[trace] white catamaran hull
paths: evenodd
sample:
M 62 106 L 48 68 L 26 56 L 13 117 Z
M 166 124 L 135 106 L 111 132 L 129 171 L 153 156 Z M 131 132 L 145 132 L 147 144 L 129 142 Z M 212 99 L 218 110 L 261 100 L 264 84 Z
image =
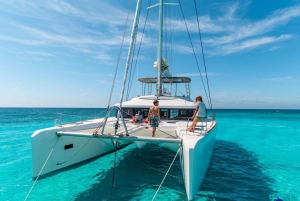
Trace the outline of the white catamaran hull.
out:
M 88 129 L 96 129 L 100 122 L 99 120 L 92 123 L 88 122 L 80 124 L 73 124 L 67 125 L 63 127 L 54 127 L 47 129 L 39 130 L 34 133 L 31 137 L 32 149 L 32 177 L 34 178 L 40 175 L 44 175 L 60 169 L 68 167 L 105 154 L 115 150 L 113 143 L 111 139 L 102 139 L 92 138 L 92 134 L 90 134 L 85 138 L 78 136 L 58 136 L 57 133 L 65 130 L 72 131 Z M 125 146 L 131 142 L 124 142 L 120 141 L 119 147 Z
M 206 174 L 207 170 L 209 166 L 213 151 L 215 139 L 217 131 L 217 128 L 215 127 L 207 134 L 203 136 L 197 136 L 187 135 L 183 136 L 183 144 L 181 152 L 181 163 L 184 180 L 188 200 L 193 200 L 193 199 L 199 188 Z
M 102 120 L 102 119 L 88 121 L 77 124 L 70 124 L 36 131 L 32 136 L 32 162 L 33 170 L 32 174 L 33 178 L 51 173 L 100 156 L 106 154 L 115 150 L 116 141 L 118 144 L 118 148 L 133 142 L 140 148 L 147 144 L 155 144 L 162 147 L 167 148 L 175 152 L 180 148 L 180 160 L 182 168 L 183 177 L 186 189 L 188 200 L 192 200 L 197 192 L 204 178 L 209 165 L 213 150 L 216 134 L 216 123 L 212 119 L 207 126 L 208 130 L 202 128 L 194 133 L 187 132 L 181 125 L 187 126 L 185 122 L 162 122 L 159 128 L 165 130 L 154 138 L 151 137 L 151 130 L 148 125 L 144 123 L 136 125 L 132 124 L 127 126 L 128 136 L 111 135 L 114 130 L 113 123 L 117 118 L 109 118 L 106 125 L 107 129 L 105 129 L 104 135 L 95 136 L 93 133 Z M 169 136 L 161 136 L 168 132 Z M 125 134 L 123 129 L 119 134 Z M 101 128 L 98 132 L 101 133 Z

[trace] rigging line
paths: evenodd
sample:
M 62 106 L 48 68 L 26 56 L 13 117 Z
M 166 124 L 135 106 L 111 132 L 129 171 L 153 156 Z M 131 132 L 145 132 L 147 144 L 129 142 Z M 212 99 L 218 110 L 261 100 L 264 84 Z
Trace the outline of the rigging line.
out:
M 206 62 L 204 54 L 204 50 L 202 41 L 202 37 L 201 32 L 200 25 L 198 17 L 198 13 L 197 8 L 196 1 L 194 0 L 194 3 L 196 12 L 198 27 L 200 41 L 201 43 L 202 54 L 205 70 L 206 78 L 208 90 L 210 102 L 209 101 L 210 105 L 210 109 L 212 110 L 212 103 L 211 99 L 210 90 L 208 79 L 207 73 Z
M 88 141 L 89 143 L 92 138 L 91 136 L 89 139 L 77 152 L 67 160 L 61 163 L 57 163 L 57 165 L 61 165 L 67 162 L 77 155 L 88 143 Z
M 25 201 L 27 200 L 37 181 L 41 174 L 49 159 L 57 143 L 60 138 L 60 137 L 59 135 L 54 145 L 47 158 L 40 171 L 32 186 L 27 195 L 25 199 L 23 200 Z
M 134 77 L 136 67 L 137 65 L 137 63 L 139 56 L 140 51 L 142 42 L 143 40 L 145 29 L 147 20 L 148 20 L 149 9 L 148 8 L 145 21 L 142 34 L 141 39 L 140 41 L 138 50 L 136 58 L 135 63 L 133 74 Z M 130 86 L 128 85 L 129 90 L 128 97 L 131 89 L 132 83 L 132 78 L 131 81 Z M 150 6 L 151 0 L 150 1 L 148 7 Z
M 168 31 L 169 29 L 168 36 L 168 42 L 169 40 L 167 48 L 168 49 L 167 53 L 168 51 L 168 58 L 169 60 L 171 56 L 170 52 L 171 40 L 172 34 L 171 30 L 172 26 L 171 22 L 172 22 L 171 20 L 173 17 L 173 6 L 170 8 L 168 8 L 169 17 L 170 19 L 168 19 Z
M 171 23 L 172 23 L 171 19 L 173 18 L 173 11 L 172 13 L 171 8 L 173 8 L 173 6 L 170 8 L 168 8 L 168 16 L 169 14 L 168 23 L 168 41 L 169 41 L 166 48 L 167 48 L 168 60 L 169 60 L 171 56 L 170 51 L 171 40 L 169 39 L 172 37 L 172 33 L 171 29 L 172 27 Z
M 104 123 L 107 119 L 110 113 L 105 117 L 103 119 L 101 123 L 100 121 L 100 123 L 96 129 L 94 130 L 93 135 L 98 133 L 99 129 L 102 127 Z
M 149 30 L 150 36 L 152 47 L 153 58 L 155 59 L 155 55 L 154 51 L 153 40 L 151 29 L 151 23 L 148 21 Z M 149 2 L 148 8 L 149 7 L 151 4 L 151 0 Z M 148 13 L 147 11 L 147 15 L 148 17 Z M 148 10 L 150 9 L 146 9 Z
M 120 109 L 120 111 L 132 117 L 136 115 L 132 115 L 124 110 Z
M 133 78 L 135 73 L 136 65 L 137 65 L 136 62 L 134 67 L 133 68 L 133 63 L 136 47 L 136 37 L 135 40 L 134 44 L 133 53 L 131 59 L 130 73 L 129 78 L 127 90 L 127 97 L 126 95 L 127 101 L 130 93 L 130 92 L 132 84 Z M 137 58 L 135 60 L 137 63 Z
M 107 117 L 108 119 L 107 113 L 102 122 L 100 122 L 100 123 L 93 133 L 93 134 L 97 134 L 99 129 L 101 128 L 104 122 L 105 120 L 106 122 Z M 102 113 L 106 112 L 109 110 L 107 109 L 103 111 L 98 115 L 100 115 Z
M 97 137 L 97 139 L 106 144 L 112 147 L 115 147 L 113 145 L 109 144 L 101 139 Z
M 129 92 L 129 86 L 131 79 L 132 63 L 130 67 L 129 70 L 130 68 L 129 72 L 129 76 L 128 81 L 129 79 L 127 86 L 126 97 L 126 101 L 128 101 L 128 98 L 129 94 L 128 96 Z M 135 47 L 134 45 L 133 53 L 134 55 Z M 130 60 L 133 61 L 133 59 Z
M 177 94 L 178 91 L 182 96 L 184 96 L 183 92 L 180 92 L 182 91 L 177 88 L 177 89 L 170 88 L 172 89 L 170 90 Z
M 170 29 L 169 36 L 169 43 L 168 47 L 169 57 L 170 62 L 172 59 L 172 51 L 171 53 L 172 42 L 173 32 L 172 21 L 170 20 L 171 22 L 169 24 L 169 28 L 170 26 L 169 31 Z M 171 14 L 173 20 L 174 17 L 174 10 L 172 5 Z M 171 72 L 171 69 L 170 70 Z
M 162 130 L 157 127 L 156 129 L 169 136 L 175 139 L 177 138 L 173 136 L 174 135 L 169 134 L 166 132 Z
M 171 34 L 172 34 L 170 30 L 171 30 L 171 22 L 172 12 L 171 8 L 173 8 L 173 6 L 169 7 L 167 7 L 167 13 L 166 13 L 168 17 L 167 18 L 167 23 L 166 30 L 169 30 L 167 31 L 166 32 L 166 41 L 167 41 L 166 45 L 165 49 L 166 47 L 166 60 L 169 60 L 170 54 L 170 40 Z
M 170 83 L 172 82 L 167 78 L 169 77 L 167 77 L 162 73 L 161 72 L 161 76 L 165 78 L 172 86 L 174 83 Z M 181 95 L 185 95 L 178 89 L 177 90 Z M 171 88 L 171 90 L 176 92 L 176 90 Z
M 129 78 L 128 84 L 127 85 L 127 89 L 126 100 L 128 100 L 129 95 L 131 87 L 130 83 L 132 82 L 133 78 L 134 75 L 132 75 L 133 67 L 132 68 L 133 64 L 133 62 L 136 46 L 136 37 L 134 40 L 133 52 L 132 53 L 130 65 Z M 138 24 L 137 25 L 138 27 Z
M 172 42 L 173 40 L 173 36 L 175 24 L 175 20 L 174 20 L 173 21 L 171 28 L 171 32 L 170 35 L 171 33 L 170 40 L 170 55 L 172 55 L 173 55 L 173 42 Z M 170 57 L 171 62 L 170 60 L 170 66 L 171 66 L 170 70 L 172 73 L 173 67 L 172 69 L 173 65 L 173 57 L 171 56 Z M 175 19 L 175 16 L 179 15 L 178 14 L 178 10 L 180 9 L 176 9 L 176 13 L 175 15 L 173 13 L 174 18 Z M 173 12 L 174 13 L 173 9 L 173 5 L 172 7 L 172 14 Z
M 171 84 L 172 84 L 170 80 L 171 79 L 167 79 L 169 78 L 167 77 L 162 73 L 161 72 L 161 77 L 163 77 Z
M 187 30 L 188 35 L 191 45 L 195 59 L 198 69 L 202 83 L 207 99 L 208 99 L 207 91 L 202 77 L 201 75 L 201 71 L 199 65 L 195 52 L 193 44 L 191 38 L 187 25 L 183 11 L 180 1 L 181 0 L 178 0 L 178 4 L 179 3 L 183 18 L 184 18 L 185 25 Z M 209 103 L 209 100 L 208 101 Z
M 129 90 L 127 94 L 127 99 L 128 99 L 132 85 L 133 78 L 135 73 L 135 68 L 136 70 L 137 63 L 135 63 L 135 65 L 133 69 L 133 73 L 132 78 L 128 83 L 129 87 L 128 85 Z M 137 62 L 137 57 L 135 61 Z
M 114 184 L 115 174 L 116 167 L 116 163 L 117 153 L 119 140 L 118 142 L 118 139 L 115 143 L 115 148 L 114 161 L 113 174 L 111 187 L 110 196 L 110 200 L 112 200 L 112 196 Z
M 148 167 L 161 173 L 166 174 L 164 172 L 158 169 L 144 163 L 140 161 L 133 157 L 131 157 L 132 159 L 146 166 L 147 167 Z M 167 175 L 173 177 L 177 179 L 179 177 L 169 174 Z
M 97 115 L 101 116 L 99 115 L 103 113 L 107 111 L 105 110 L 103 110 L 103 111 L 97 114 L 95 114 L 95 116 L 99 116 Z
M 154 201 L 155 198 L 157 194 L 163 183 L 165 179 L 168 174 L 168 173 L 172 166 L 180 150 L 181 146 L 180 144 L 179 147 L 179 148 L 171 164 L 164 177 L 162 181 L 155 194 L 153 198 L 152 197 L 152 201 Z
M 106 108 L 109 108 L 111 100 L 112 94 L 114 87 L 116 77 L 119 65 L 121 55 L 123 47 L 124 40 L 127 28 L 128 21 L 131 8 L 132 2 L 132 0 L 130 2 L 130 4 L 128 10 L 125 26 L 123 34 L 123 36 L 120 49 L 119 53 L 116 67 L 114 76 L 111 89 L 108 103 L 108 107 Z
M 140 93 L 139 88 L 139 86 L 137 82 L 136 85 L 136 94 L 138 94 L 138 97 Z M 138 66 L 137 69 L 137 77 L 136 75 L 137 79 L 140 75 L 139 76 L 140 70 L 139 72 L 140 69 L 138 65 L 136 66 Z M 137 61 L 136 60 L 136 62 L 137 62 Z
M 175 22 L 171 20 L 174 16 L 174 11 L 173 6 L 169 7 L 167 5 L 166 9 L 167 11 L 166 13 L 168 17 L 167 18 L 166 29 L 165 34 L 166 32 L 166 60 L 170 60 L 172 54 L 171 51 L 172 42 L 173 32 L 173 26 Z
M 163 31 L 164 35 L 164 37 L 165 39 L 163 40 L 167 42 L 164 44 L 165 48 L 164 46 L 165 53 L 165 57 L 167 61 L 168 58 L 167 57 L 168 53 L 167 55 L 168 52 L 167 47 L 168 43 L 167 45 L 168 34 L 167 29 L 168 31 L 168 7 L 165 8 L 166 11 L 164 13 L 165 16 L 164 19 L 166 18 L 167 19 L 163 21 L 165 21 L 164 32 Z
M 158 44 L 159 43 L 158 40 L 158 35 L 159 35 L 158 31 L 158 27 L 155 27 L 155 29 L 156 43 L 154 44 Z M 159 16 L 156 11 L 156 8 L 155 11 L 155 19 L 158 19 L 159 17 Z M 155 60 L 157 60 L 157 56 L 154 56 Z M 157 55 L 157 51 L 155 52 Z M 155 49 L 157 50 L 157 48 Z

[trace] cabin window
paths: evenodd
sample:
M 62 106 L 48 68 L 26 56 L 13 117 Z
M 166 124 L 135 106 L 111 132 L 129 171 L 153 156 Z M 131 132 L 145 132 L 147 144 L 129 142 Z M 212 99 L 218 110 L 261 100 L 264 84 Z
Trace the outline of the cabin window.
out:
M 181 109 L 180 112 L 180 116 L 178 117 L 192 117 L 194 112 L 194 110 L 192 109 Z
M 170 109 L 170 119 L 175 118 L 179 116 L 179 110 L 177 109 Z
M 122 108 L 122 112 L 123 118 L 131 118 L 133 115 L 133 109 L 131 108 Z
M 168 118 L 168 109 L 162 109 L 161 107 L 160 112 L 160 118 L 163 119 L 164 119 Z
M 170 119 L 186 119 L 190 117 L 192 117 L 193 113 L 194 110 L 190 109 L 170 109 Z
M 149 109 L 150 108 L 135 108 L 134 110 L 134 114 L 138 114 L 138 111 L 141 111 L 141 115 L 142 114 L 144 119 L 148 117 Z
M 140 110 L 142 115 L 143 115 L 143 118 L 147 118 L 148 116 L 149 108 L 122 108 L 122 112 L 123 118 L 133 118 L 131 117 L 138 113 L 139 109 Z
M 172 109 L 160 108 L 160 113 L 161 119 L 170 119 L 175 120 L 186 119 L 192 117 L 194 110 L 192 109 Z M 122 108 L 122 114 L 124 118 L 133 118 L 131 117 L 138 113 L 139 109 L 145 120 L 148 116 L 149 110 L 151 108 Z

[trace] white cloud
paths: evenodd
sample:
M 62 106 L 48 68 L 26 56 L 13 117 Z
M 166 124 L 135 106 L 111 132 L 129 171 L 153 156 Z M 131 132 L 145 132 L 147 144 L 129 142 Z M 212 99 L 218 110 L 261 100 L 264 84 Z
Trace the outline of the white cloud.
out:
M 2 40 L 14 42 L 20 43 L 28 45 L 45 45 L 45 42 L 33 39 L 21 39 L 17 37 L 8 36 L 2 35 L 0 35 L 0 40 Z
M 121 7 L 116 6 L 108 2 L 100 2 L 92 0 L 89 4 L 80 2 L 68 2 L 53 0 L 49 0 L 42 2 L 14 1 L 4 1 L 2 11 L 13 13 L 16 17 L 33 18 L 37 20 L 29 26 L 19 21 L 13 21 L 12 18 L 8 22 L 2 21 L 12 26 L 16 29 L 15 33 L 22 33 L 21 35 L 15 34 L 10 36 L 4 34 L 0 35 L 0 40 L 4 40 L 29 45 L 62 46 L 68 48 L 72 48 L 78 51 L 90 54 L 95 58 L 105 61 L 111 61 L 111 54 L 108 50 L 119 48 L 122 39 L 121 37 L 124 26 L 127 11 Z M 203 38 L 206 52 L 210 55 L 224 55 L 253 49 L 268 44 L 272 44 L 283 40 L 292 39 L 294 36 L 288 33 L 283 33 L 279 35 L 272 33 L 273 36 L 266 35 L 279 27 L 286 24 L 292 20 L 300 17 L 300 5 L 290 7 L 275 11 L 262 20 L 254 21 L 239 16 L 240 10 L 246 9 L 238 3 L 233 3 L 219 9 L 224 9 L 221 15 L 214 16 L 206 14 L 199 17 L 200 25 L 202 33 L 210 33 L 211 35 Z M 171 19 L 166 19 L 173 30 L 174 34 L 185 32 L 185 24 L 183 20 Z M 152 29 L 152 36 L 156 31 L 157 21 L 149 21 L 147 34 L 145 33 L 143 39 L 143 44 L 150 49 L 152 42 L 150 36 L 149 29 Z M 185 19 L 190 32 L 194 33 L 198 32 L 198 27 L 195 18 Z M 173 46 L 176 51 L 182 53 L 193 53 L 189 44 L 181 45 Z M 129 36 L 126 36 L 124 44 L 127 45 L 129 40 Z M 142 29 L 143 15 L 140 21 L 140 32 Z M 97 45 L 98 50 L 94 51 Z
M 237 52 L 245 51 L 246 50 L 250 50 L 258 47 L 263 45 L 270 44 L 277 42 L 286 40 L 294 38 L 294 36 L 289 34 L 285 35 L 281 35 L 277 37 L 273 37 L 269 36 L 261 37 L 247 40 L 233 44 L 224 45 L 216 48 L 214 52 L 210 52 L 211 55 L 225 55 Z
M 285 33 L 279 35 L 275 32 L 279 27 L 288 23 L 292 20 L 300 17 L 300 5 L 290 7 L 278 10 L 275 11 L 261 20 L 255 21 L 243 18 L 237 16 L 238 10 L 243 9 L 237 2 L 226 7 L 226 11 L 223 16 L 219 16 L 214 19 L 207 15 L 200 16 L 200 25 L 202 33 L 212 33 L 208 36 L 202 37 L 206 52 L 209 56 L 233 54 L 233 53 L 240 52 L 247 50 L 251 50 L 266 45 L 278 43 L 276 42 L 297 38 L 293 34 Z M 190 45 L 186 43 L 183 45 L 173 45 L 174 50 L 180 53 L 194 53 Z M 185 25 L 183 21 L 175 20 L 170 20 L 174 25 L 174 31 L 185 31 Z M 187 19 L 187 25 L 190 32 L 198 32 L 198 27 L 195 19 Z M 199 52 L 198 42 L 193 42 L 196 53 Z M 278 45 L 269 49 L 269 51 L 278 49 Z M 272 36 L 269 36 L 271 32 Z
M 270 81 L 279 81 L 290 80 L 293 78 L 289 76 L 286 77 L 269 78 L 263 80 Z
M 264 19 L 263 20 L 251 22 L 252 21 L 246 22 L 240 18 L 239 23 L 234 24 L 230 23 L 228 30 L 230 30 L 229 34 L 225 36 L 217 37 L 211 39 L 206 41 L 207 42 L 212 44 L 213 45 L 218 45 L 230 43 L 241 40 L 247 38 L 260 35 L 265 34 L 271 31 L 279 26 L 287 23 L 293 19 L 296 18 L 300 17 L 300 5 L 292 7 L 291 7 L 276 11 L 271 14 Z
M 272 51 L 276 50 L 280 48 L 279 46 L 274 46 L 270 47 L 267 51 Z
M 59 12 L 65 15 L 79 15 L 83 14 L 83 12 L 67 3 L 62 1 L 58 2 L 59 1 L 46 1 L 47 5 L 48 3 L 48 8 L 53 10 L 57 12 Z
M 55 56 L 51 53 L 43 52 L 35 52 L 27 51 L 23 53 L 26 54 L 31 55 L 46 56 Z
M 109 61 L 112 60 L 111 56 L 108 54 L 104 52 L 99 52 L 93 57 L 101 60 Z

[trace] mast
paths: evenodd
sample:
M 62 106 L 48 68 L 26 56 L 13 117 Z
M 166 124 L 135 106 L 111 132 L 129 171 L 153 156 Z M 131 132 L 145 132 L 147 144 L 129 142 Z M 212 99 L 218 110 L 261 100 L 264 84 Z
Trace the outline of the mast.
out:
M 157 62 L 158 66 L 157 73 L 157 86 L 156 90 L 157 100 L 162 93 L 161 74 L 162 64 L 162 52 L 163 34 L 163 6 L 164 0 L 160 0 L 159 5 L 159 22 L 158 39 L 158 45 Z
M 131 55 L 133 47 L 133 45 L 135 41 L 137 33 L 139 17 L 141 5 L 141 0 L 138 0 L 137 3 L 135 15 L 134 21 L 132 29 L 131 36 L 130 44 L 127 58 L 125 71 L 124 74 L 122 89 L 120 99 L 120 103 L 119 110 L 117 114 L 117 119 L 115 125 L 115 135 L 117 132 L 117 130 L 119 126 L 119 121 L 122 105 L 124 94 L 125 87 L 126 85 L 127 75 L 129 67 Z M 125 126 L 126 133 L 127 133 L 127 129 L 125 123 L 123 122 Z M 105 119 L 104 125 L 106 124 L 107 118 Z M 102 133 L 103 133 L 105 125 L 104 127 L 103 125 Z M 123 121 L 123 118 L 122 119 Z
M 123 99 L 125 87 L 126 85 L 127 75 L 129 67 L 131 55 L 133 47 L 134 41 L 135 43 L 137 33 L 139 17 L 140 13 L 141 4 L 141 0 L 138 0 L 137 3 L 136 9 L 133 26 L 132 28 L 130 44 L 127 58 L 125 71 L 123 81 L 122 89 L 120 99 L 120 109 L 122 106 Z M 119 116 L 118 114 L 118 118 L 119 120 Z

